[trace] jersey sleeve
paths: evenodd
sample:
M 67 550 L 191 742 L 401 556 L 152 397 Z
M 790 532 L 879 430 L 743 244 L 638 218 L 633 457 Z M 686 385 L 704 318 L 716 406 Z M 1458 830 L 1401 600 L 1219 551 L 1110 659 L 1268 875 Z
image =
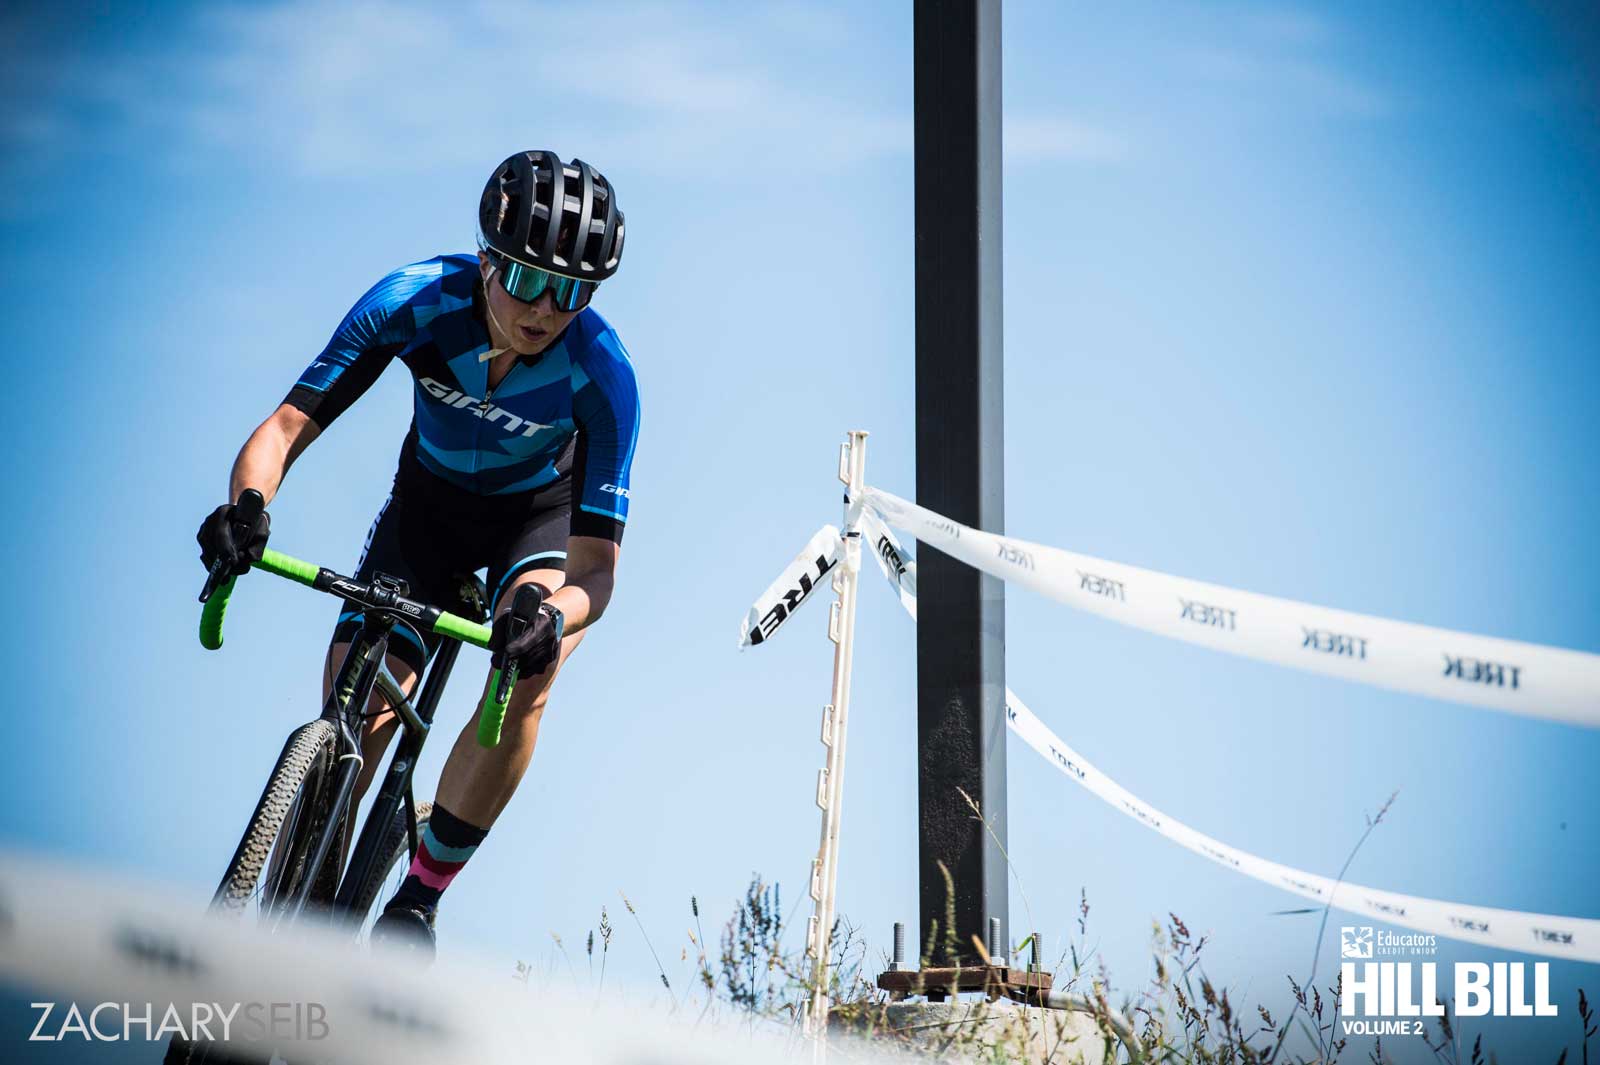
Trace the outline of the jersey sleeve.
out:
M 323 350 L 304 371 L 283 402 L 304 412 L 323 430 L 373 385 L 396 353 L 403 349 L 415 333 L 415 320 L 410 301 L 434 278 L 412 266 L 390 273 L 369 290 L 346 315 Z
M 578 430 L 573 462 L 573 510 L 570 530 L 572 535 L 603 537 L 619 543 L 628 517 L 630 470 L 638 435 L 640 418 L 637 383 L 631 363 L 616 334 L 608 329 L 597 337 L 584 358 L 574 362 L 573 418 Z

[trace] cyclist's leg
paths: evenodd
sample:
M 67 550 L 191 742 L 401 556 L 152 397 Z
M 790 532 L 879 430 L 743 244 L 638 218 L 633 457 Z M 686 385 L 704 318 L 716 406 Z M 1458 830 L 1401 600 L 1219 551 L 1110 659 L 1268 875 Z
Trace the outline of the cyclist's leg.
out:
M 582 638 L 582 632 L 566 637 L 556 662 L 540 676 L 520 678 L 509 702 L 500 744 L 489 750 L 477 743 L 475 719 L 465 722 L 442 772 L 437 801 L 463 821 L 486 830 L 509 802 L 529 764 L 536 744 L 539 726 L 554 678 Z M 496 616 L 509 609 L 516 587 L 534 581 L 553 591 L 564 583 L 571 503 L 570 480 L 564 479 L 541 491 L 537 506 L 510 539 L 495 547 L 488 580 Z
M 507 805 L 528 768 L 537 743 L 539 727 L 556 676 L 586 634 L 581 632 L 564 637 L 558 660 L 539 677 L 521 676 L 508 704 L 499 745 L 487 750 L 477 742 L 477 720 L 468 720 L 458 735 L 441 775 L 437 801 L 471 824 L 488 828 Z M 496 612 L 509 609 L 513 589 L 524 582 L 536 582 L 553 591 L 561 585 L 565 575 L 562 571 L 541 569 L 526 571 L 508 587 Z
M 405 882 L 384 910 L 415 925 L 435 910 L 444 891 L 475 852 L 516 787 L 530 761 L 549 684 L 580 636 L 567 639 L 557 662 L 541 677 L 523 678 L 513 690 L 499 745 L 488 751 L 477 744 L 475 720 L 467 719 L 445 764 L 429 824 Z M 483 522 L 483 547 L 490 555 L 488 586 L 499 612 L 508 609 L 515 586 L 536 580 L 552 590 L 562 584 L 570 522 L 570 480 L 564 479 L 508 506 L 495 520 Z
M 545 677 L 520 680 L 512 695 L 500 743 L 492 752 L 477 745 L 475 717 L 470 714 L 445 765 L 429 822 L 404 882 L 385 907 L 374 935 L 389 921 L 397 937 L 404 930 L 431 942 L 432 917 L 446 888 L 475 852 L 528 765 L 537 729 L 537 714 L 529 711 L 535 700 L 542 712 L 542 692 L 557 670 L 552 667 Z M 513 588 L 524 581 L 539 580 L 549 588 L 558 587 L 563 579 L 570 521 L 571 481 L 564 477 L 552 485 L 518 497 L 487 498 L 474 511 L 474 549 L 487 557 L 491 601 L 508 608 Z

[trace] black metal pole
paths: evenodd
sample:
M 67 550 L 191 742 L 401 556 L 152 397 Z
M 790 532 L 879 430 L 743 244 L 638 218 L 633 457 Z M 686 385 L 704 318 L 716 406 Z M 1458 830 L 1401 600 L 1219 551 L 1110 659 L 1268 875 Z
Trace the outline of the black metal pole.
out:
M 1001 220 L 1001 10 L 999 0 L 917 0 L 914 12 L 916 452 L 917 502 L 965 524 L 1003 533 L 1003 406 Z M 954 880 L 954 940 L 962 965 L 976 963 L 991 918 L 999 918 L 1003 942 L 1009 928 L 1004 843 L 1006 836 L 1006 753 L 1003 584 L 924 545 L 919 568 L 918 685 L 920 937 L 924 949 L 936 923 L 933 964 L 945 963 L 947 893 L 941 862 Z M 979 805 L 988 830 L 977 820 L 962 791 Z

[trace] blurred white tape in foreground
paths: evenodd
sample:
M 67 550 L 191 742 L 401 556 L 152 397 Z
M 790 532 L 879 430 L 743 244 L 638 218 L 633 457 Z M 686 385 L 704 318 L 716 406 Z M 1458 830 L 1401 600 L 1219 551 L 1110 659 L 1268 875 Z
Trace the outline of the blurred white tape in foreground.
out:
M 1342 611 L 1181 578 L 974 529 L 871 486 L 863 492 L 864 502 L 891 524 L 914 534 L 917 539 L 986 573 L 1068 604 L 1147 631 L 1255 659 L 1445 700 L 1600 728 L 1600 655 L 1452 631 Z
M 86 1024 L 97 1004 L 112 1004 L 94 1019 L 99 1034 L 123 1035 L 125 1018 L 149 1011 L 148 1025 L 133 1021 L 131 1042 L 161 1027 L 169 1005 L 176 1006 L 170 1020 L 188 1031 L 199 1002 L 214 1036 L 223 1031 L 216 1017 L 236 1006 L 233 1048 L 266 1059 L 273 1050 L 294 1065 L 309 1059 L 327 1065 L 494 1065 L 556 1061 L 622 1065 L 799 1061 L 805 1045 L 742 1030 L 732 1032 L 675 1020 L 643 1004 L 625 1010 L 621 1004 L 492 977 L 482 969 L 442 962 L 424 970 L 398 956 L 374 954 L 327 930 L 295 927 L 269 934 L 254 924 L 211 915 L 155 894 L 147 886 L 9 851 L 0 851 L 0 985 L 26 991 L 31 1002 L 54 1002 L 55 1009 L 41 1021 L 36 1007 L 21 1031 L 0 1031 L 7 1059 L 17 1046 L 26 1050 L 37 1020 L 41 1037 L 62 1033 L 64 1019 L 74 1004 Z M 275 1038 L 254 1039 L 243 1019 L 250 1005 L 285 1004 Z M 43 1046 L 49 1060 L 77 1061 L 86 1045 L 111 1041 L 67 1028 L 65 1037 Z
M 1190 850 L 1239 873 L 1349 913 L 1466 942 L 1581 961 L 1600 962 L 1600 920 L 1487 908 L 1394 893 L 1344 882 L 1279 864 L 1233 847 L 1176 820 L 1137 797 L 1104 774 L 1041 722 L 1010 688 L 1006 688 L 1007 718 L 1011 730 L 1065 775 L 1134 820 Z M 876 520 L 870 505 L 864 513 L 862 527 L 867 546 L 911 617 L 916 618 L 915 561 L 889 530 Z

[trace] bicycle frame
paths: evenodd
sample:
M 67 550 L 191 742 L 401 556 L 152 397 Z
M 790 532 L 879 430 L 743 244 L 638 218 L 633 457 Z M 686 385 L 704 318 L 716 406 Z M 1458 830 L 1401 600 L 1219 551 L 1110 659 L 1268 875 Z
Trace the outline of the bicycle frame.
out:
M 454 641 L 441 646 L 424 678 L 417 704 L 413 707 L 385 667 L 380 669 L 373 680 L 399 718 L 402 728 L 381 787 L 361 831 L 336 897 L 334 907 L 336 914 L 353 914 L 355 896 L 381 858 L 380 847 L 397 807 L 403 807 L 406 813 L 408 853 L 414 858 L 418 848 L 417 827 L 411 780 L 422 747 L 430 731 L 434 713 L 460 648 Z
M 359 731 L 372 691 L 379 691 L 402 725 L 381 789 L 361 828 L 355 848 L 341 876 L 331 912 L 334 921 L 353 916 L 355 899 L 379 858 L 380 846 L 403 801 L 407 812 L 409 850 L 414 857 L 417 845 L 411 778 L 418 757 L 431 728 L 432 718 L 461 646 L 455 641 L 446 641 L 427 670 L 415 705 L 385 663 L 389 640 L 396 622 L 411 627 L 391 610 L 373 605 L 365 607 L 362 627 L 348 649 L 332 683 L 320 716 L 338 728 L 339 755 L 333 807 L 310 847 L 311 857 L 284 915 L 289 920 L 299 918 L 346 822 L 363 762 Z M 377 598 L 403 598 L 404 583 L 379 573 L 370 586 Z
M 311 847 L 312 857 L 287 913 L 291 919 L 299 916 L 345 822 L 363 762 L 358 729 L 375 688 L 399 719 L 402 727 L 376 799 L 361 828 L 354 850 L 341 878 L 332 909 L 334 920 L 353 915 L 355 898 L 378 860 L 380 846 L 402 802 L 407 812 L 409 852 L 414 856 L 418 847 L 410 778 L 431 727 L 433 715 L 461 645 L 448 640 L 426 671 L 418 701 L 414 705 L 384 662 L 396 617 L 386 611 L 369 609 L 334 679 L 321 716 L 339 728 L 340 758 L 333 809 Z
M 410 780 L 462 641 L 486 648 L 491 631 L 482 624 L 406 598 L 405 583 L 379 573 L 369 585 L 268 549 L 257 567 L 358 604 L 363 611 L 363 623 L 338 670 L 320 716 L 337 726 L 340 750 L 332 810 L 312 844 L 310 861 L 284 916 L 290 919 L 300 916 L 346 819 L 363 762 L 358 732 L 372 692 L 380 693 L 403 727 L 375 802 L 363 824 L 352 856 L 339 880 L 332 911 L 335 918 L 354 916 L 355 900 L 379 860 L 383 840 L 402 802 L 406 809 L 409 851 L 414 857 L 418 844 Z M 414 703 L 384 663 L 394 625 L 402 624 L 419 638 L 423 628 L 446 637 L 423 676 L 420 692 Z M 493 672 L 479 712 L 479 742 L 487 747 L 495 746 L 517 672 L 514 665 Z M 222 646 L 222 622 L 235 583 L 231 577 L 217 587 L 215 573 L 202 595 L 201 643 L 211 650 Z

